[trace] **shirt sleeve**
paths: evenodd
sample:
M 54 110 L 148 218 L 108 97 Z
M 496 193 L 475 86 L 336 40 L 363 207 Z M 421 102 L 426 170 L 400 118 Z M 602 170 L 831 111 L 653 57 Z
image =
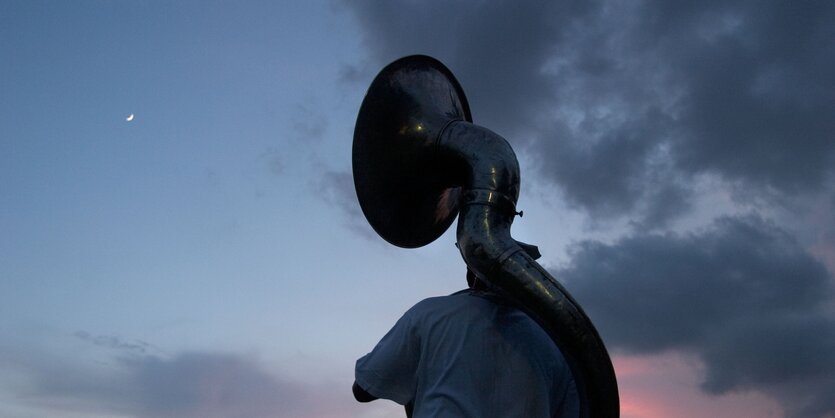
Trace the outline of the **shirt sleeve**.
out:
M 375 397 L 392 400 L 402 405 L 412 402 L 416 390 L 417 378 L 417 368 L 420 358 L 420 340 L 414 325 L 414 308 L 408 311 L 381 340 L 371 352 L 356 361 L 355 380 L 362 388 Z

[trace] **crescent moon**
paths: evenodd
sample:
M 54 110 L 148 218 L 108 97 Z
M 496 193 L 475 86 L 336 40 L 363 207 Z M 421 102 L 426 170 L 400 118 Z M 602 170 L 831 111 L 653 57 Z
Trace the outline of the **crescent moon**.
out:
M 131 121 L 134 119 L 134 114 L 130 114 L 126 119 L 126 121 L 130 122 Z

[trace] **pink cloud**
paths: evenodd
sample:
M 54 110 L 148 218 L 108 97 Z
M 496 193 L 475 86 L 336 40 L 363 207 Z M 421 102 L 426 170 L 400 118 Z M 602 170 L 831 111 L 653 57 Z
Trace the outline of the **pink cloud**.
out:
M 698 388 L 702 377 L 701 365 L 697 360 L 678 353 L 668 353 L 654 356 L 614 356 L 613 360 L 618 378 L 621 400 L 622 418 L 705 418 L 781 418 L 785 414 L 776 401 L 758 392 L 742 392 L 719 396 L 707 395 Z

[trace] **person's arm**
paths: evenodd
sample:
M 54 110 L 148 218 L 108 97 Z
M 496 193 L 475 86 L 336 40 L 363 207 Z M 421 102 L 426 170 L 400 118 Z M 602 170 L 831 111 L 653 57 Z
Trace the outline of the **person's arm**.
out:
M 420 357 L 420 342 L 414 322 L 419 303 L 403 315 L 394 326 L 378 343 L 372 351 L 356 361 L 354 393 L 357 400 L 362 402 L 361 397 L 357 395 L 357 388 L 361 389 L 360 395 L 364 393 L 371 397 L 361 396 L 369 401 L 377 398 L 391 400 L 402 405 L 412 401 L 415 393 L 417 380 L 417 367 Z
M 355 381 L 352 387 L 352 389 L 355 399 L 360 402 L 369 402 L 378 399 L 378 397 L 373 396 L 365 390 Z

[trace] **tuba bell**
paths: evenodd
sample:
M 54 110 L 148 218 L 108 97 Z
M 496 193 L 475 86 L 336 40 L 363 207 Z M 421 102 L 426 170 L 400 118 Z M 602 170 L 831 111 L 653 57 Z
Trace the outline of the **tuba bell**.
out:
M 480 279 L 495 287 L 514 300 L 544 329 L 561 350 L 569 365 L 577 387 L 580 403 L 580 416 L 586 418 L 617 418 L 619 414 L 618 388 L 612 363 L 598 332 L 582 309 L 562 285 L 534 260 L 538 255 L 535 248 L 511 239 L 510 228 L 515 216 L 520 184 L 519 166 L 514 152 L 506 140 L 490 130 L 473 123 L 464 91 L 451 72 L 440 62 L 428 56 L 415 55 L 399 59 L 386 66 L 374 79 L 361 105 L 354 132 L 352 156 L 353 175 L 359 203 L 370 225 L 383 239 L 396 246 L 414 248 L 428 244 L 445 232 L 458 214 L 457 245 L 468 268 Z

